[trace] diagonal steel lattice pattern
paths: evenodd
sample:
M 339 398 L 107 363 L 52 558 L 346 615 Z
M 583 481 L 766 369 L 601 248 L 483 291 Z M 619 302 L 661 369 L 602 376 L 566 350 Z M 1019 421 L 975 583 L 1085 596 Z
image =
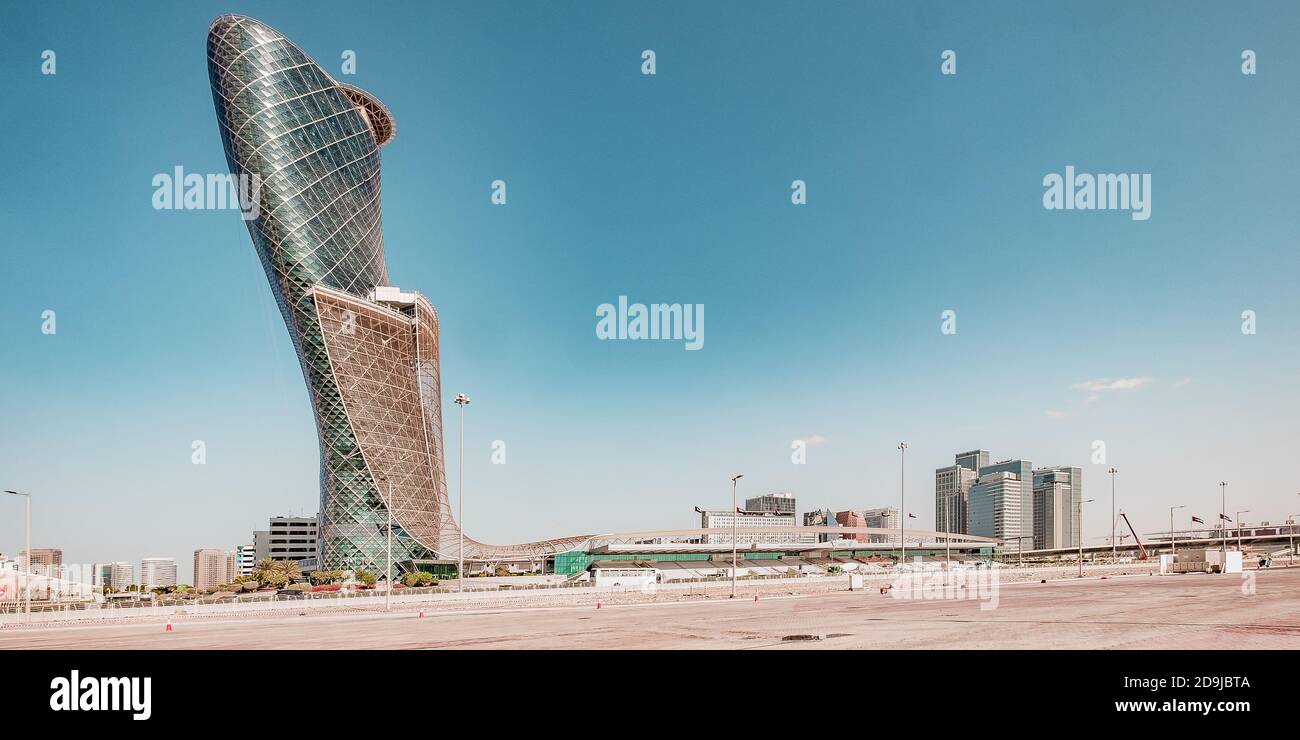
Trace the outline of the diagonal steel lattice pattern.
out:
M 303 369 L 319 433 L 321 465 L 321 557 L 323 566 L 385 570 L 388 514 L 393 513 L 393 561 L 458 557 L 460 532 L 451 512 L 446 486 L 441 417 L 437 314 L 424 296 L 387 289 L 401 300 L 376 300 L 376 289 L 388 286 L 381 221 L 379 149 L 396 134 L 392 116 L 377 99 L 356 87 L 340 84 L 282 34 L 251 18 L 229 15 L 215 19 L 209 30 L 207 46 L 210 81 L 222 140 L 232 174 L 257 180 L 257 217 L 246 223 Z M 465 559 L 496 559 L 545 555 L 570 549 L 589 538 L 582 536 L 509 546 L 486 545 L 465 537 Z

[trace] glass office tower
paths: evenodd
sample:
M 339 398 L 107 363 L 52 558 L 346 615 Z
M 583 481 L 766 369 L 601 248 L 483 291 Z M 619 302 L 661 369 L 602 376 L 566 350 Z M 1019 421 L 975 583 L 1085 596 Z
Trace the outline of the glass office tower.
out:
M 250 235 L 283 316 L 305 376 L 319 434 L 321 465 L 320 549 L 322 567 L 385 570 L 388 515 L 393 519 L 393 562 L 458 558 L 460 533 L 448 500 L 443 453 L 437 314 L 424 296 L 389 287 L 380 210 L 380 148 L 394 139 L 395 125 L 389 111 L 369 93 L 337 81 L 288 39 L 267 25 L 246 17 L 222 15 L 210 26 L 207 43 L 209 75 L 221 136 L 232 175 L 257 179 L 257 217 L 247 221 Z M 566 550 L 585 536 L 510 546 L 492 546 L 465 539 L 465 559 L 536 556 Z

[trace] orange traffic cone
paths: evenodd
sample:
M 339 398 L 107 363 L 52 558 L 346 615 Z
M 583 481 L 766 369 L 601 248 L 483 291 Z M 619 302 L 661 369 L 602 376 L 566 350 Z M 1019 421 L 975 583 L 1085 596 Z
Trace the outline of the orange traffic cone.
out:
M 173 627 L 170 619 L 166 621 L 165 632 L 169 633 L 173 632 Z
M 597 601 L 596 604 L 596 609 L 598 610 L 602 608 L 601 602 Z
M 424 611 L 425 610 L 421 609 L 419 611 L 418 618 L 423 619 L 425 615 Z
M 756 604 L 759 600 L 759 598 L 758 594 L 755 594 L 754 598 L 754 602 L 756 602 Z

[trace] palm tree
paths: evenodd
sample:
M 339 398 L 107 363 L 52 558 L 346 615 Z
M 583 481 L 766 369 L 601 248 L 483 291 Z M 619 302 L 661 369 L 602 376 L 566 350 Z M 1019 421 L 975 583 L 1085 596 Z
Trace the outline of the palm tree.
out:
M 289 560 L 282 560 L 275 563 L 274 572 L 283 576 L 288 583 L 292 583 L 302 578 L 302 572 L 298 562 Z

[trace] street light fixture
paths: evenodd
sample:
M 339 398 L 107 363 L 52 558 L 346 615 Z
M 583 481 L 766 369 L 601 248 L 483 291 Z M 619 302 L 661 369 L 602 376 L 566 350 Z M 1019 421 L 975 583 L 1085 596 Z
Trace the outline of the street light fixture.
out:
M 1295 554 L 1294 531 L 1295 533 L 1295 517 L 1300 516 L 1300 514 L 1292 514 L 1288 516 L 1289 551 L 1289 562 L 1293 562 Z
M 1078 577 L 1083 578 L 1083 527 L 1082 504 L 1090 503 L 1095 501 L 1095 499 L 1088 499 L 1080 502 L 1079 531 L 1078 550 Z
M 736 593 L 737 561 L 737 525 L 739 517 L 739 510 L 737 504 L 737 482 L 744 474 L 737 474 L 730 478 L 733 485 L 733 498 L 731 518 L 733 522 L 732 535 L 733 553 L 731 575 L 731 598 L 735 599 Z
M 464 557 L 463 553 L 465 524 L 464 517 L 464 414 L 465 408 L 471 401 L 465 393 L 459 393 L 453 401 L 460 407 L 460 432 L 459 455 L 460 460 L 459 491 L 459 513 L 458 517 L 459 523 L 458 531 L 459 535 L 458 558 L 458 592 L 463 593 L 464 580 Z
M 1116 506 L 1115 477 L 1118 472 L 1116 468 L 1112 467 L 1107 471 L 1110 475 L 1112 480 L 1112 531 L 1111 535 L 1112 553 L 1112 563 L 1117 561 L 1116 527 L 1117 525 Z
M 1032 539 L 1032 536 L 1028 535 L 1017 536 L 1018 556 L 1018 566 L 1023 568 L 1023 539 Z
M 1221 491 L 1221 505 L 1218 524 L 1221 530 L 1221 553 L 1225 553 L 1223 562 L 1226 562 L 1226 524 L 1224 520 L 1226 516 L 1226 489 L 1227 483 L 1222 480 L 1219 484 Z
M 904 528 L 906 512 L 905 511 L 905 452 L 909 445 L 905 442 L 900 442 L 898 448 L 900 451 L 900 499 L 899 520 L 900 542 L 900 558 L 899 563 L 901 572 L 901 566 L 906 562 L 905 547 L 905 533 Z
M 1174 538 L 1173 517 L 1173 512 L 1177 509 L 1187 508 L 1185 505 L 1170 506 L 1170 540 L 1171 554 L 1176 554 L 1176 546 Z
M 26 559 L 23 578 L 25 620 L 30 622 L 30 577 L 32 556 L 31 533 L 31 493 L 24 493 L 12 490 L 5 490 L 8 494 L 25 497 L 25 525 Z

